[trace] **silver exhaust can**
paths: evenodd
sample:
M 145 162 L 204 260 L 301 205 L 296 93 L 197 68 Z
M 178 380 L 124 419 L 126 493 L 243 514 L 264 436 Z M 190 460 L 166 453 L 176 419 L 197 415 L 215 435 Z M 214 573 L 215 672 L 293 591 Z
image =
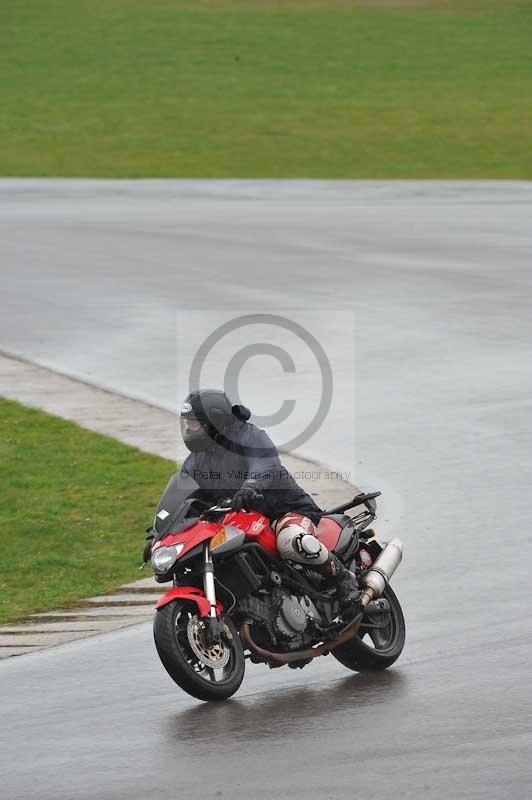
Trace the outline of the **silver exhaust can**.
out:
M 397 569 L 402 560 L 403 548 L 402 542 L 397 537 L 388 542 L 382 552 L 366 574 L 362 576 L 361 580 L 363 587 L 362 605 L 366 605 L 370 600 L 378 598 L 381 595 L 390 579 Z

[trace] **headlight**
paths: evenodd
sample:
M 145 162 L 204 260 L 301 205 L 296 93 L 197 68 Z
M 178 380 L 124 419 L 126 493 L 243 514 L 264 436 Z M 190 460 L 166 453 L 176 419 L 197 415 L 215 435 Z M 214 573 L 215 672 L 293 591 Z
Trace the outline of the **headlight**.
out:
M 184 548 L 184 543 L 167 547 L 164 546 L 157 549 L 152 556 L 151 561 L 154 572 L 161 574 L 166 573 L 173 565 Z

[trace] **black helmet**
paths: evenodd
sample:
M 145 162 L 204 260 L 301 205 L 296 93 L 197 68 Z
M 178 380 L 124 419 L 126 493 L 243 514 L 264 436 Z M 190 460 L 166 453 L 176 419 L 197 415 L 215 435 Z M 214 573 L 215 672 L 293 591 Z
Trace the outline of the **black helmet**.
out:
M 191 452 L 195 452 L 207 449 L 235 422 L 231 403 L 224 391 L 213 389 L 205 389 L 191 392 L 187 396 L 182 407 L 180 417 L 181 430 L 184 443 Z

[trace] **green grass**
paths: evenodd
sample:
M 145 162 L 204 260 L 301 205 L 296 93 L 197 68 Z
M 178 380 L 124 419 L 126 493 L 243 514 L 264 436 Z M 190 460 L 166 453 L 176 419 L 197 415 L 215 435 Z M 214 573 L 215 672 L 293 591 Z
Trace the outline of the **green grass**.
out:
M 0 12 L 0 174 L 15 176 L 415 178 L 532 178 L 532 0 L 257 0 L 188 0 L 3 0 Z
M 156 504 L 170 474 L 175 471 L 176 464 L 141 452 L 111 439 L 80 428 L 74 424 L 0 398 L 0 524 L 2 547 L 0 563 L 0 623 L 17 619 L 30 613 L 67 605 L 125 582 L 143 577 L 138 571 L 144 541 L 144 530 L 151 522 Z

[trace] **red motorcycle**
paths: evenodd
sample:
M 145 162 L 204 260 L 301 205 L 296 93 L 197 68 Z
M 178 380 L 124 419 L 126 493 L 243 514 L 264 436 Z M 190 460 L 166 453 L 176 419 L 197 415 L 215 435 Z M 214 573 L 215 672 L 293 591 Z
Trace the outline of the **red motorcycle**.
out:
M 362 593 L 358 606 L 347 613 L 340 608 L 333 588 L 324 586 L 324 578 L 309 567 L 280 559 L 268 518 L 254 511 L 231 511 L 226 502 L 213 506 L 202 498 L 196 481 L 174 474 L 160 500 L 144 558 L 150 558 L 157 581 L 174 583 L 158 602 L 154 622 L 154 638 L 159 657 L 170 676 L 183 690 L 202 700 L 225 700 L 236 692 L 244 677 L 245 659 L 275 667 L 303 668 L 315 658 L 329 653 L 353 671 L 382 670 L 394 663 L 402 651 L 405 639 L 405 622 L 399 602 L 388 582 L 402 559 L 402 544 L 395 538 L 383 548 L 368 527 L 375 517 L 377 492 L 357 495 L 352 501 L 326 512 L 318 525 L 317 537 L 357 576 Z M 347 510 L 363 507 L 353 516 L 346 515 Z

